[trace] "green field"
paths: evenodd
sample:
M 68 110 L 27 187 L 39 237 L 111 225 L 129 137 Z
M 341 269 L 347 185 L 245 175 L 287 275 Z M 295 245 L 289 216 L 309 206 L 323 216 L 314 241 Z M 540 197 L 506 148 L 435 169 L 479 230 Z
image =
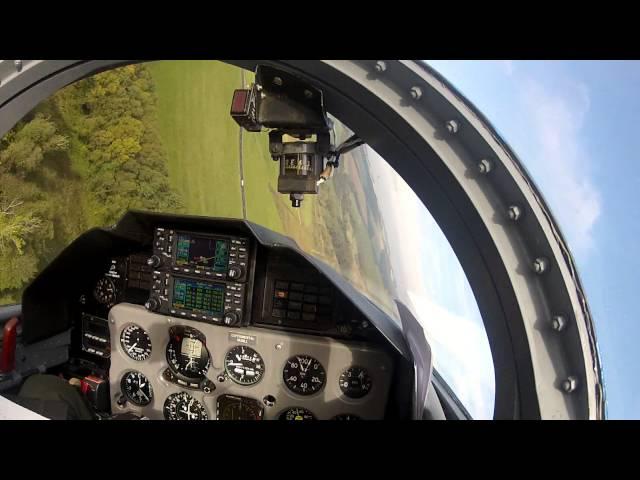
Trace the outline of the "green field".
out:
M 150 64 L 158 100 L 158 113 L 161 136 L 169 158 L 168 170 L 171 185 L 183 198 L 186 213 L 200 215 L 243 218 L 240 178 L 241 131 L 228 114 L 233 90 L 242 86 L 242 75 L 240 69 L 215 61 L 164 61 Z M 268 185 L 275 186 L 277 167 L 268 154 L 268 137 L 266 133 L 258 134 L 242 132 L 242 148 L 248 219 L 282 232 L 282 225 L 277 205 L 270 196 Z M 252 81 L 248 72 L 245 82 Z
M 168 155 L 169 182 L 183 200 L 186 212 L 190 214 L 242 218 L 242 191 L 240 183 L 240 154 L 243 158 L 244 182 L 247 219 L 294 237 L 299 243 L 317 246 L 318 237 L 313 231 L 319 226 L 317 197 L 307 195 L 300 209 L 292 209 L 287 195 L 277 193 L 278 164 L 272 161 L 268 151 L 268 136 L 266 131 L 261 133 L 241 132 L 228 113 L 233 90 L 243 85 L 241 69 L 214 61 L 163 61 L 149 64 L 155 86 L 159 127 L 163 145 Z M 244 81 L 245 85 L 253 81 L 253 75 L 246 71 Z
M 193 61 L 164 61 L 149 64 L 156 88 L 160 132 L 169 160 L 168 168 L 170 185 L 182 196 L 186 211 L 190 214 L 225 217 L 242 217 L 242 206 L 239 163 L 239 128 L 230 117 L 228 109 L 232 91 L 242 85 L 239 70 L 217 62 Z

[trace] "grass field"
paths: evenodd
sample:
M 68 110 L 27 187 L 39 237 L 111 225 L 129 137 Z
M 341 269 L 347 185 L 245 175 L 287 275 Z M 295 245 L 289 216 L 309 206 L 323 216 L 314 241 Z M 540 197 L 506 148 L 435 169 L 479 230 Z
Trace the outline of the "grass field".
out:
M 242 84 L 239 69 L 218 62 L 192 61 L 164 61 L 149 64 L 157 88 L 159 127 L 169 160 L 168 168 L 171 185 L 182 196 L 187 212 L 191 214 L 224 217 L 242 217 L 242 207 L 239 159 L 239 128 L 229 116 L 229 104 L 233 90 Z
M 240 69 L 215 61 L 172 61 L 150 63 L 158 99 L 158 112 L 161 135 L 169 158 L 169 175 L 171 184 L 183 198 L 186 212 L 190 214 L 239 218 L 243 217 L 240 178 L 240 129 L 228 114 L 233 90 L 242 86 L 242 78 Z M 266 132 L 259 134 L 243 132 L 242 146 L 247 214 L 248 219 L 282 232 L 283 228 L 278 211 L 278 202 L 273 202 L 268 186 L 275 185 L 278 169 L 268 154 L 268 137 Z M 251 82 L 251 76 L 248 72 L 244 82 Z

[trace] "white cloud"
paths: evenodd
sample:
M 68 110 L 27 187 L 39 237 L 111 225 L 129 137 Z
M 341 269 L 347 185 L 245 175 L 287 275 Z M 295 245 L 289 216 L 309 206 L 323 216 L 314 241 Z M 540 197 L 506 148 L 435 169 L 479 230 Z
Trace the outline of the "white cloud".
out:
M 446 61 L 430 62 L 488 116 L 514 147 L 548 202 L 573 252 L 579 257 L 586 257 L 594 246 L 594 228 L 601 213 L 601 194 L 594 186 L 592 164 L 585 141 L 583 128 L 591 107 L 590 94 L 587 85 L 572 77 L 565 64 L 556 62 L 524 62 L 508 61 Z
M 575 82 L 560 83 L 553 92 L 531 79 L 527 79 L 523 84 L 522 94 L 523 104 L 532 126 L 532 148 L 522 160 L 531 172 L 536 183 L 541 189 L 568 240 L 570 247 L 578 253 L 588 253 L 594 245 L 593 228 L 601 212 L 601 197 L 590 178 L 589 156 L 580 137 L 585 118 L 590 108 L 590 100 L 587 87 L 583 84 Z
M 471 316 L 467 317 L 453 314 L 450 309 L 436 303 L 424 292 L 409 291 L 415 313 L 420 320 L 432 349 L 434 365 L 456 394 L 475 419 L 490 419 L 493 415 L 495 383 L 493 365 L 487 338 L 481 323 Z

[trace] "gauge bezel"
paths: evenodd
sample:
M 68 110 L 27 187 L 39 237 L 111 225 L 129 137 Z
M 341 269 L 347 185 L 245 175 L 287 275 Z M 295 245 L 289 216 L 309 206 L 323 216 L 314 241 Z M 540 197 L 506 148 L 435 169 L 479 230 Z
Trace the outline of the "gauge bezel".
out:
M 114 305 L 117 299 L 117 287 L 114 281 L 110 277 L 104 276 L 97 281 L 94 287 L 93 292 L 93 296 L 96 301 L 101 305 L 106 305 L 104 306 L 110 307 Z M 98 288 L 101 283 L 110 283 L 113 289 L 111 300 L 107 302 L 101 300 L 98 296 Z
M 223 420 L 220 416 L 221 412 L 221 402 L 225 402 L 238 404 L 246 408 L 255 408 L 258 413 L 258 418 L 247 418 L 237 419 L 237 421 L 245 421 L 262 420 L 264 419 L 265 409 L 263 404 L 258 400 L 251 398 L 228 394 L 221 394 L 216 399 L 216 420 Z M 223 419 L 228 420 L 230 419 Z
M 190 420 L 183 420 L 176 418 L 168 418 L 168 408 L 170 403 L 170 399 L 177 398 L 182 395 L 192 398 L 201 407 L 201 411 L 203 411 L 206 418 L 199 418 L 191 421 L 204 421 L 210 419 L 209 412 L 204 402 L 199 400 L 194 396 L 190 393 L 185 391 L 178 391 L 168 395 L 164 401 L 162 410 L 164 419 L 170 421 L 188 421 Z
M 169 339 L 166 345 L 165 352 L 165 359 L 172 373 L 178 378 L 187 382 L 198 382 L 207 378 L 206 374 L 211 367 L 211 363 L 212 359 L 206 343 L 206 336 L 199 330 L 193 327 L 182 325 L 174 326 L 169 329 Z M 177 334 L 182 335 L 181 343 L 184 339 L 184 336 L 190 334 L 194 335 L 194 338 L 200 341 L 207 356 L 206 366 L 199 370 L 195 376 L 191 376 L 179 371 L 170 358 L 170 349 L 174 344 L 172 341 L 172 337 Z M 177 356 L 181 354 L 176 351 Z
M 128 323 L 121 329 L 119 337 L 120 345 L 123 352 L 126 357 L 137 362 L 143 362 L 148 360 L 151 358 L 153 351 L 153 345 L 150 334 L 144 328 L 137 324 L 133 323 Z M 124 334 L 130 327 L 135 327 L 143 332 L 148 340 L 148 351 L 144 357 L 139 359 L 134 357 L 129 354 L 127 346 L 124 340 Z
M 321 393 L 325 388 L 327 384 L 327 376 L 326 369 L 321 361 L 315 357 L 311 355 L 302 353 L 304 354 L 295 354 L 288 357 L 285 361 L 281 371 L 281 377 L 284 384 L 288 393 L 304 398 L 308 398 Z M 322 384 L 316 391 L 312 391 L 308 393 L 302 393 L 292 389 L 288 383 L 286 377 L 286 369 L 291 359 L 292 360 L 298 357 L 308 357 L 317 362 L 322 370 L 323 374 Z
M 150 405 L 153 401 L 155 397 L 154 392 L 153 386 L 149 378 L 144 373 L 137 370 L 130 369 L 124 372 L 120 381 L 120 389 L 123 396 L 130 402 L 137 407 L 144 407 Z M 125 387 L 125 381 L 127 377 L 132 374 L 140 374 L 147 380 L 149 387 L 150 392 L 149 401 L 145 403 L 140 403 L 128 394 Z
M 238 385 L 245 387 L 251 387 L 256 385 L 260 383 L 264 377 L 266 373 L 266 365 L 264 359 L 260 353 L 255 349 L 246 345 L 240 344 L 232 347 L 226 352 L 223 361 L 224 370 L 227 377 L 231 380 Z M 262 365 L 262 372 L 258 378 L 258 379 L 250 383 L 244 383 L 236 379 L 233 375 L 229 370 L 227 364 L 228 355 L 235 349 L 242 348 L 248 349 L 257 355 Z
M 360 365 L 351 365 L 341 371 L 340 375 L 337 380 L 338 390 L 340 393 L 342 398 L 349 401 L 360 401 L 370 396 L 373 389 L 375 383 L 369 369 Z M 363 370 L 366 374 L 369 380 L 370 386 L 368 390 L 363 394 L 359 396 L 352 396 L 346 393 L 341 384 L 341 380 L 344 374 L 346 374 L 350 370 L 357 368 Z

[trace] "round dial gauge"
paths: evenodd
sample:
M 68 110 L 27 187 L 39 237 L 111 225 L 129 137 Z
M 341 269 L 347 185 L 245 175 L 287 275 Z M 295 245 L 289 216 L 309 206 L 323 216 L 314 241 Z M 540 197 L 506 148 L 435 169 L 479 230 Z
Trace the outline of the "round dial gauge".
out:
M 248 398 L 229 395 L 220 395 L 217 400 L 217 413 L 216 418 L 219 420 L 262 420 L 264 410 L 261 404 L 256 400 Z
M 136 325 L 131 324 L 122 331 L 120 339 L 122 348 L 129 357 L 137 361 L 143 361 L 149 358 L 151 354 L 152 348 L 150 337 L 144 329 Z
M 94 296 L 97 301 L 101 304 L 107 305 L 109 306 L 115 303 L 116 299 L 116 289 L 115 285 L 111 279 L 106 277 L 102 277 L 104 278 L 99 279 L 95 287 L 94 292 Z
M 208 415 L 206 409 L 201 403 L 189 394 L 185 392 L 180 392 L 169 395 L 164 404 L 164 417 L 168 420 L 208 420 Z
M 319 361 L 312 357 L 307 355 L 292 356 L 287 360 L 283 372 L 283 378 L 286 385 L 292 392 L 302 395 L 311 395 L 320 391 L 324 386 L 326 375 L 324 368 Z
M 142 373 L 135 371 L 130 371 L 124 375 L 121 381 L 121 389 L 126 398 L 133 403 L 140 406 L 144 406 L 149 404 L 153 397 L 153 389 L 147 377 Z
M 292 407 L 280 413 L 279 420 L 294 421 L 305 421 L 316 420 L 316 419 L 312 412 L 304 408 L 300 407 Z
M 225 369 L 229 377 L 235 382 L 241 385 L 252 385 L 258 383 L 261 379 L 265 371 L 263 358 L 253 349 L 243 345 L 239 345 L 230 349 L 227 353 L 224 361 Z
M 354 420 L 362 420 L 361 417 L 351 414 L 341 414 L 332 418 L 332 420 L 343 420 L 347 421 Z
M 176 327 L 169 330 L 170 338 L 166 352 L 166 357 L 170 367 L 176 374 L 181 375 L 189 379 L 199 379 L 204 377 L 210 365 L 210 356 L 205 344 L 205 338 L 203 334 L 197 330 L 189 327 Z
M 351 398 L 361 398 L 367 394 L 370 390 L 372 385 L 372 382 L 370 377 L 365 369 L 361 367 L 353 366 L 343 372 L 339 379 L 339 385 L 342 392 L 347 396 Z

